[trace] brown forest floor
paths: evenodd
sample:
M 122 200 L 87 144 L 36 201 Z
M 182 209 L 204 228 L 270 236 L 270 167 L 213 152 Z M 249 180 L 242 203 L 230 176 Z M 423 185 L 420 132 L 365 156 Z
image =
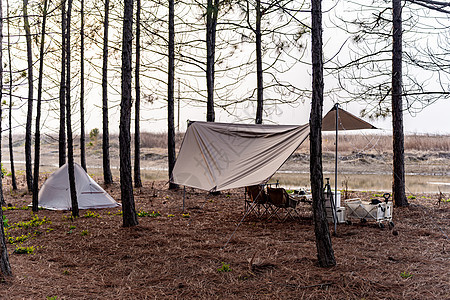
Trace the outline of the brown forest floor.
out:
M 187 188 L 186 210 L 190 217 L 182 216 L 182 190 L 170 191 L 160 182 L 144 182 L 144 188 L 134 190 L 137 211 L 160 212 L 160 217 L 139 217 L 139 227 L 123 228 L 119 209 L 94 210 L 89 218 L 86 211 L 81 211 L 79 219 L 71 220 L 69 212 L 39 211 L 37 216 L 52 221 L 38 227 L 9 229 L 9 235 L 14 237 L 36 232 L 20 246 L 35 246 L 33 254 L 13 254 L 16 245 L 8 244 L 13 277 L 0 284 L 0 299 L 110 299 L 397 299 L 450 299 L 450 246 L 448 236 L 450 225 L 450 202 L 437 204 L 437 195 L 421 195 L 410 201 L 411 206 L 394 210 L 395 232 L 387 228 L 381 229 L 370 223 L 338 226 L 338 235 L 331 237 L 338 266 L 324 269 L 317 266 L 314 232 L 310 213 L 306 207 L 302 214 L 302 218 L 285 222 L 265 221 L 250 217 L 238 228 L 227 247 L 222 249 L 243 215 L 243 191 L 238 190 L 216 196 Z M 4 211 L 9 225 L 33 218 L 30 210 L 17 209 Z M 7 202 L 18 208 L 31 202 L 30 194 L 18 193 L 13 196 L 5 190 Z M 105 189 L 116 199 L 120 199 L 120 186 L 116 183 Z M 232 269 L 228 272 L 218 272 L 224 262 Z M 373 193 L 356 195 L 371 198 Z

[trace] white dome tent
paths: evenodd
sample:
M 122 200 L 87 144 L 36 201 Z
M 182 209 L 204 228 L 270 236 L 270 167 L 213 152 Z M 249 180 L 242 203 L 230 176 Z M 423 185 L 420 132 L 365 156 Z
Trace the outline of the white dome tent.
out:
M 72 210 L 70 191 L 68 169 L 68 164 L 66 163 L 51 175 L 45 182 L 40 189 L 38 198 L 39 198 L 38 207 L 51 210 Z M 79 209 L 89 209 L 110 208 L 120 206 L 112 197 L 89 176 L 80 165 L 74 163 L 74 168 L 76 187 L 77 197 Z

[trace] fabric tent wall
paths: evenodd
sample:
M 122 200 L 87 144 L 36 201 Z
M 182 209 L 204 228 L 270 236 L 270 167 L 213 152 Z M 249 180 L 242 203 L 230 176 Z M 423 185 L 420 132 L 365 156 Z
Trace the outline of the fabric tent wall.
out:
M 68 171 L 68 166 L 66 163 L 56 171 L 48 178 L 39 191 L 39 207 L 55 210 L 71 210 L 71 202 Z M 77 197 L 79 209 L 92 209 L 116 207 L 120 205 L 102 188 L 88 175 L 80 165 L 74 164 Z
M 309 124 L 299 126 L 277 125 L 234 124 L 207 122 L 193 122 L 188 128 L 183 140 L 172 174 L 171 181 L 178 184 L 210 191 L 216 191 L 258 184 L 267 181 L 303 142 L 309 134 Z

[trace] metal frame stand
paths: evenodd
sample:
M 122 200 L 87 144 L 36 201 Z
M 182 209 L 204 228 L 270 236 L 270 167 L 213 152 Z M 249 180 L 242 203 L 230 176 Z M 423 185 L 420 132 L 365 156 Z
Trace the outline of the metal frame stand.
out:
M 332 213 L 332 217 L 334 225 L 334 235 L 338 234 L 337 233 L 337 219 L 336 204 L 334 200 L 333 194 L 331 190 L 331 187 L 329 182 L 329 178 L 326 178 L 327 182 L 324 189 L 326 193 L 329 197 Z

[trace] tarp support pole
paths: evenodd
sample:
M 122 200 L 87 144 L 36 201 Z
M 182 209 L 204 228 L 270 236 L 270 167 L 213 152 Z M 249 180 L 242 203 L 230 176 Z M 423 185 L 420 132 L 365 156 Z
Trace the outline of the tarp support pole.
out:
M 334 212 L 334 231 L 336 234 L 337 226 L 337 222 L 336 218 L 337 214 L 337 206 L 336 208 L 337 200 L 337 191 L 338 165 L 337 167 L 338 161 L 338 134 L 339 120 L 338 110 L 339 104 L 337 103 L 335 104 L 336 114 L 336 132 L 335 151 L 335 187 L 334 208 L 333 206 Z

